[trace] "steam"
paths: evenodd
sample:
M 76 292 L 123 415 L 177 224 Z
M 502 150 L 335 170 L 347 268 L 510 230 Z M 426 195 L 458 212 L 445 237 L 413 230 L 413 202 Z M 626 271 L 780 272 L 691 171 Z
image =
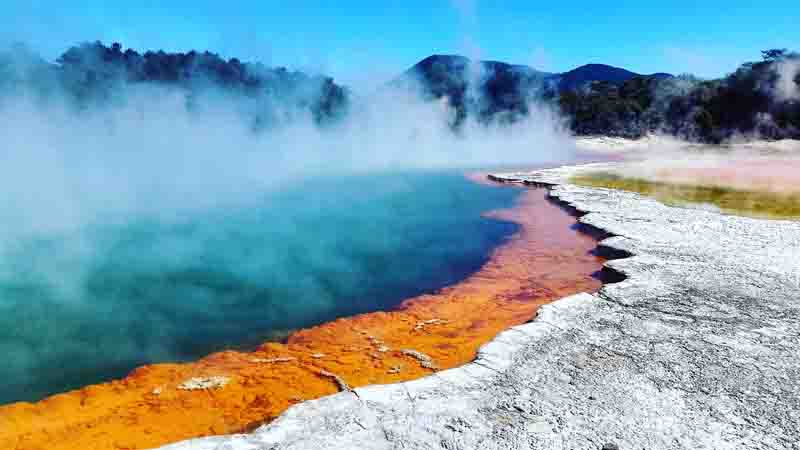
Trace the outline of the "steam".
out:
M 477 0 L 451 0 L 451 4 L 456 10 L 460 15 L 463 21 L 469 23 L 473 23 L 477 21 Z
M 781 101 L 785 101 L 800 100 L 800 58 L 792 58 L 779 61 L 775 66 L 775 70 L 777 74 L 777 81 L 775 87 L 775 96 Z
M 636 155 L 623 163 L 616 163 L 606 171 L 623 177 L 688 186 L 716 187 L 758 192 L 783 193 L 797 193 L 800 185 L 800 141 L 792 140 L 771 141 L 743 140 L 722 145 L 694 144 L 664 135 L 652 135 L 637 141 L 608 138 L 604 139 L 592 138 L 583 140 L 579 145 L 590 149 L 622 152 Z
M 79 226 L 105 216 L 143 213 L 168 215 L 191 209 L 239 200 L 290 181 L 325 174 L 407 169 L 458 168 L 527 164 L 563 157 L 570 142 L 560 128 L 557 116 L 548 108 L 533 105 L 531 116 L 513 126 L 484 125 L 468 120 L 457 134 L 447 124 L 452 111 L 440 103 L 425 102 L 405 91 L 386 90 L 376 95 L 355 100 L 350 116 L 341 124 L 323 129 L 316 126 L 309 115 L 263 133 L 253 133 L 242 113 L 248 106 L 220 92 L 203 96 L 197 109 L 189 113 L 185 105 L 190 100 L 184 91 L 159 86 L 133 85 L 127 87 L 123 106 L 91 109 L 77 113 L 61 102 L 38 103 L 29 96 L 19 95 L 0 103 L 0 121 L 6 129 L 5 144 L 0 153 L 0 197 L 4 206 L 0 232 L 7 237 L 20 230 L 39 232 Z

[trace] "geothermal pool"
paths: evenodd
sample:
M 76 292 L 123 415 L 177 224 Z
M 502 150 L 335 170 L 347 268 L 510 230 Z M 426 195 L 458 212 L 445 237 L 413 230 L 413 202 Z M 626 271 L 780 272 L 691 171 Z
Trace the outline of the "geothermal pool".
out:
M 428 172 L 318 179 L 264 195 L 256 201 L 216 207 L 172 217 L 127 217 L 112 224 L 96 222 L 66 234 L 43 234 L 0 244 L 0 351 L 5 357 L 0 369 L 0 403 L 36 400 L 51 394 L 118 377 L 145 363 L 192 360 L 224 348 L 252 348 L 265 341 L 283 339 L 289 331 L 357 313 L 393 308 L 401 300 L 451 284 L 482 267 L 490 252 L 518 229 L 513 223 L 480 216 L 486 211 L 511 206 L 520 190 L 478 185 L 456 172 Z

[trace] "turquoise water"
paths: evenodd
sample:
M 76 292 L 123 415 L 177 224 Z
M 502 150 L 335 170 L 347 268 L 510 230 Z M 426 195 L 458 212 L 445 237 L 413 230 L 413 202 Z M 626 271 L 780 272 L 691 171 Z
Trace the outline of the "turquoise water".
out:
M 391 308 L 403 299 L 448 285 L 479 269 L 490 252 L 516 230 L 515 224 L 480 217 L 487 210 L 511 206 L 519 190 L 482 186 L 466 180 L 461 174 L 426 172 L 318 179 L 260 196 L 257 201 L 196 211 L 168 221 L 136 216 L 114 224 L 92 224 L 67 235 L 43 236 L 4 244 L 0 250 L 0 351 L 5 357 L 0 369 L 0 403 L 39 399 L 47 395 L 122 376 L 145 363 L 192 360 L 224 348 L 251 348 L 264 341 L 283 338 L 289 331 L 357 313 Z

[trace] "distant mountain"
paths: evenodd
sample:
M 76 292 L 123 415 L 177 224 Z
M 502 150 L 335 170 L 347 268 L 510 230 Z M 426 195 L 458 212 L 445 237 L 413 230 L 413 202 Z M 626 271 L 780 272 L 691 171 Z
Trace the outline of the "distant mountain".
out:
M 543 80 L 555 74 L 539 71 L 525 65 L 514 65 L 497 61 L 473 61 L 461 55 L 431 55 L 416 64 L 404 73 L 401 79 L 415 76 L 419 77 L 431 87 L 440 87 L 444 83 L 457 81 L 462 82 L 473 81 L 472 78 L 483 78 L 487 80 L 494 78 L 513 78 L 517 81 Z
M 667 73 L 639 74 L 626 69 L 603 64 L 587 64 L 563 73 L 546 73 L 527 66 L 494 61 L 473 61 L 460 55 L 433 55 L 419 62 L 397 79 L 392 84 L 417 86 L 428 99 L 445 99 L 457 113 L 452 124 L 455 128 L 469 116 L 483 122 L 510 122 L 528 114 L 528 105 L 535 101 L 557 107 L 576 135 L 605 135 L 637 138 L 652 132 L 672 134 L 688 140 L 706 142 L 720 142 L 738 135 L 749 135 L 777 139 L 800 138 L 800 54 L 783 49 L 773 49 L 762 52 L 762 61 L 748 62 L 726 77 L 714 80 L 701 80 L 689 75 L 674 76 Z
M 461 55 L 432 55 L 420 61 L 390 84 L 420 89 L 422 96 L 429 99 L 447 98 L 448 102 L 457 112 L 455 126 L 470 113 L 474 113 L 480 120 L 487 121 L 500 117 L 504 120 L 511 120 L 526 113 L 530 99 L 545 97 L 553 98 L 598 81 L 620 85 L 629 80 L 639 77 L 651 78 L 659 80 L 673 77 L 665 73 L 641 75 L 625 69 L 599 64 L 589 64 L 561 74 L 540 71 L 528 66 L 495 61 L 473 61 Z
M 650 75 L 643 75 L 625 69 L 602 64 L 588 64 L 558 75 L 558 87 L 560 92 L 574 90 L 595 81 L 605 81 L 617 84 L 621 84 L 631 79 L 638 77 L 661 79 L 671 78 L 672 74 L 662 73 L 658 73 Z
M 457 125 L 466 118 L 468 113 L 474 113 L 480 121 L 494 119 L 511 120 L 520 115 L 527 114 L 529 101 L 531 97 L 539 94 L 553 74 L 539 71 L 527 66 L 509 64 L 497 61 L 474 61 L 459 55 L 432 55 L 417 63 L 390 84 L 396 87 L 403 87 L 414 90 L 419 89 L 424 98 L 433 99 L 447 98 L 449 104 L 457 112 L 452 125 Z

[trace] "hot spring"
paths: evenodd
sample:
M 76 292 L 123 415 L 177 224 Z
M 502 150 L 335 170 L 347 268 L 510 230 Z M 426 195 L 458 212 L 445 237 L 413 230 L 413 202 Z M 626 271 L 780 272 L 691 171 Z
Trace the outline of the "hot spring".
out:
M 390 309 L 403 299 L 450 285 L 481 267 L 491 250 L 515 232 L 515 224 L 481 217 L 488 210 L 510 207 L 519 191 L 515 189 L 482 186 L 466 179 L 461 173 L 427 171 L 319 178 L 285 186 L 246 203 L 214 205 L 171 217 L 140 215 L 117 221 L 96 220 L 68 232 L 45 231 L 0 245 L 0 351 L 5 357 L 0 369 L 0 403 L 37 400 L 47 395 L 122 376 L 138 366 L 148 363 L 191 360 L 227 348 L 250 349 L 265 341 L 282 339 L 292 330 L 362 312 Z

